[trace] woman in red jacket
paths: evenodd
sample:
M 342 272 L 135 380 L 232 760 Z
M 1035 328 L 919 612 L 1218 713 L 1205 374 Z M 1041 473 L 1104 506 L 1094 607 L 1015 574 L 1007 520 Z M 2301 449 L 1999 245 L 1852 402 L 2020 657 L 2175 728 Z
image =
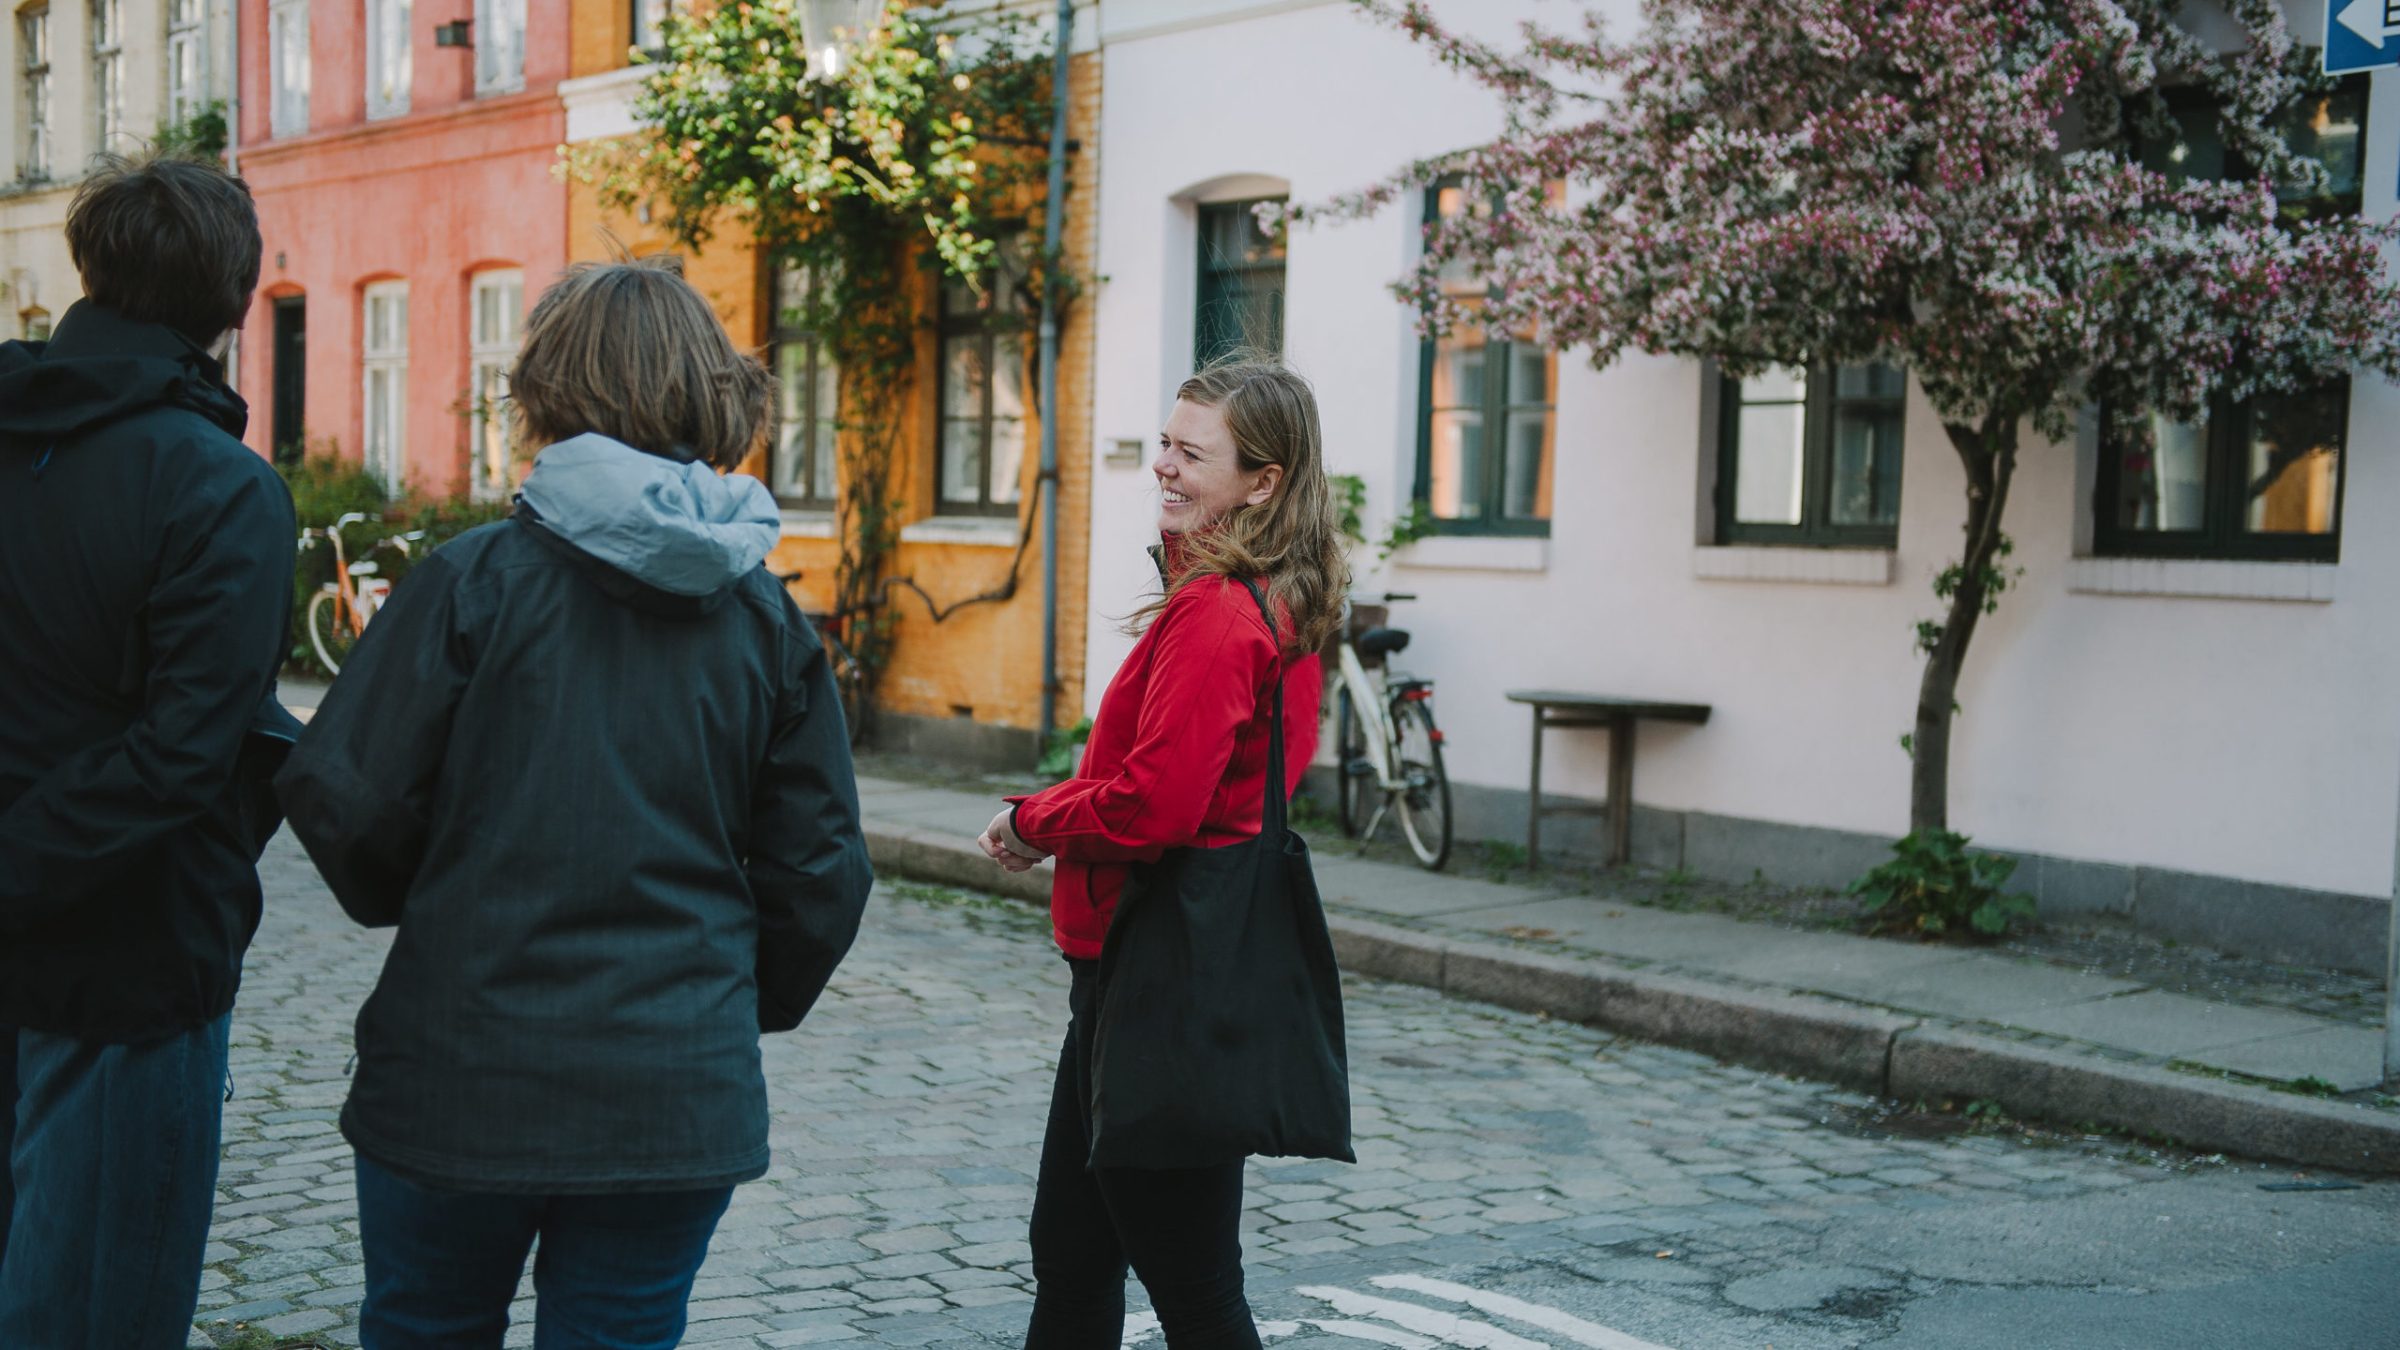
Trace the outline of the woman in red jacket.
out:
M 1029 1233 L 1038 1292 L 1026 1343 L 1028 1350 L 1114 1350 L 1121 1342 L 1127 1265 L 1143 1280 L 1172 1350 L 1259 1345 L 1243 1291 L 1239 1238 L 1244 1160 L 1181 1168 L 1088 1167 L 1092 991 L 1104 937 L 1129 867 L 1180 847 L 1222 847 L 1260 834 L 1274 688 L 1283 681 L 1287 780 L 1272 787 L 1289 795 L 1314 753 L 1322 680 L 1316 650 L 1337 624 L 1348 575 L 1322 458 L 1319 416 L 1308 384 L 1277 362 L 1240 361 L 1206 369 L 1181 385 L 1152 466 L 1161 490 L 1159 568 L 1164 594 L 1134 617 L 1141 636 L 1105 692 L 1078 777 L 1011 803 L 978 841 L 998 865 L 1015 872 L 1057 856 L 1051 906 L 1055 938 L 1072 969 L 1069 1025 L 1056 1079 Z M 1281 630 L 1272 632 L 1244 580 L 1260 583 Z

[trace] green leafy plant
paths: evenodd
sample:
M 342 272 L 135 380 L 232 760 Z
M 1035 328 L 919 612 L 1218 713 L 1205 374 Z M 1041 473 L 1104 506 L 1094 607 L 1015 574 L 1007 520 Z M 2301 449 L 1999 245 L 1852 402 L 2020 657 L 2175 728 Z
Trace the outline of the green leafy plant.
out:
M 1092 721 L 1086 717 L 1072 725 L 1053 729 L 1036 766 L 1036 774 L 1051 780 L 1062 780 L 1073 775 L 1081 749 L 1088 741 L 1092 728 Z
M 222 164 L 229 140 L 226 104 L 221 100 L 213 100 L 197 107 L 180 121 L 162 123 L 153 139 L 154 149 L 161 154 L 214 160 Z
M 1892 844 L 1893 858 L 1864 875 L 1849 890 L 1861 899 L 1868 931 L 1937 934 L 1960 932 L 1997 938 L 2018 922 L 2031 920 L 2036 904 L 2030 896 L 2003 890 L 2018 863 L 2012 858 L 1970 850 L 1968 837 L 1948 830 L 1916 831 Z
M 1421 498 L 1412 498 L 1398 515 L 1389 522 L 1381 535 L 1370 542 L 1364 520 L 1368 492 L 1364 480 L 1359 475 L 1335 474 L 1328 479 L 1334 498 L 1339 532 L 1354 547 L 1373 546 L 1379 564 L 1387 561 L 1399 550 L 1434 533 L 1437 523 L 1429 504 Z

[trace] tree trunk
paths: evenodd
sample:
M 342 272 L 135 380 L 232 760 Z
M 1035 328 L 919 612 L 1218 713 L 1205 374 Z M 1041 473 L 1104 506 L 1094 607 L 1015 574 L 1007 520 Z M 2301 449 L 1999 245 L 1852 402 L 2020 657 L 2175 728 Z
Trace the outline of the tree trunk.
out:
M 1939 634 L 1928 648 L 1911 742 L 1912 768 L 1909 822 L 1912 832 L 1946 830 L 1949 751 L 1959 677 L 1974 632 L 1994 594 L 1995 563 L 2003 540 L 2002 521 L 2015 465 L 2018 419 L 1993 413 L 1980 426 L 1944 425 L 1967 473 L 1967 510 L 1965 551 Z

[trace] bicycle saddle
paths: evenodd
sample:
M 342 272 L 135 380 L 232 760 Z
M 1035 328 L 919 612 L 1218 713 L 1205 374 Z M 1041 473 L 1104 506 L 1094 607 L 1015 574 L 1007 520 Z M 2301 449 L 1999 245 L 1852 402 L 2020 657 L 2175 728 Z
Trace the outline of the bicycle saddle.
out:
M 1409 631 L 1386 627 L 1368 629 L 1358 636 L 1354 644 L 1362 659 L 1371 659 L 1405 650 L 1410 640 Z

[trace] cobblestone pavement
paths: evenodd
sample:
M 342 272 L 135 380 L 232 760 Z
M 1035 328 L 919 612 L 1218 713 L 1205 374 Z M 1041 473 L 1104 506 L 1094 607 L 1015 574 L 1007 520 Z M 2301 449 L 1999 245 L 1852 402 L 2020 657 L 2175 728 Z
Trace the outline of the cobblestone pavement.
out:
M 1945 1209 L 2105 1195 L 2176 1173 L 2119 1142 L 1883 1137 L 1848 1124 L 1871 1104 L 1849 1093 L 1398 986 L 1355 981 L 1349 991 L 1359 1165 L 1265 1162 L 1252 1167 L 1246 1241 L 1254 1300 L 1273 1337 L 1366 1338 L 1411 1350 L 1447 1343 L 1520 1350 L 1539 1343 L 1504 1332 L 1458 1339 L 1440 1311 L 1470 1270 L 1484 1289 L 1540 1285 L 1527 1271 L 1570 1271 L 1592 1288 L 1741 1280 L 1754 1247 L 1730 1238 Z M 766 1041 L 776 1162 L 766 1180 L 739 1189 L 696 1288 L 688 1344 L 780 1347 L 846 1339 L 891 1346 L 1018 1343 L 1031 1293 L 1023 1226 L 1064 1005 L 1065 974 L 1037 914 L 1012 903 L 901 884 L 879 889 L 862 940 L 803 1030 Z M 350 927 L 288 835 L 267 856 L 268 910 L 235 1016 L 221 1189 L 195 1346 L 297 1336 L 353 1345 L 362 1275 L 349 1151 L 337 1132 L 352 1016 L 377 975 L 389 936 Z M 1687 1323 L 1677 1345 L 1756 1344 L 1732 1324 Z M 1849 1344 L 1835 1319 L 1775 1336 L 1778 1345 Z M 1670 1303 L 1651 1305 L 1649 1335 L 1668 1339 Z M 530 1344 L 530 1301 L 521 1303 L 511 1345 Z M 1577 1320 L 1544 1304 L 1533 1326 Z M 1549 1339 L 1615 1344 L 1572 1329 Z M 1714 1253 L 1715 1276 L 1691 1267 Z

